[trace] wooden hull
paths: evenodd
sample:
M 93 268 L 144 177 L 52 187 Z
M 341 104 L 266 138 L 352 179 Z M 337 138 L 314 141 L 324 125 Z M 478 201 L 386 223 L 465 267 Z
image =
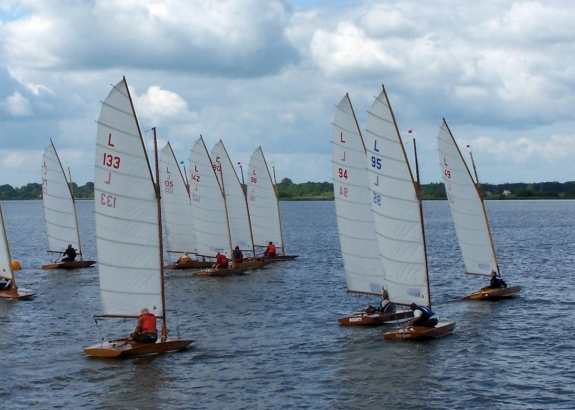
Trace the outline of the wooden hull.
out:
M 193 276 L 224 276 L 241 275 L 245 273 L 249 268 L 211 268 L 209 269 L 202 270 L 193 273 Z
M 29 289 L 19 288 L 16 290 L 14 289 L 0 290 L 0 299 L 9 299 L 28 300 L 32 299 L 36 293 Z
M 412 326 L 408 325 L 397 328 L 384 334 L 384 339 L 391 340 L 425 340 L 439 338 L 451 334 L 455 327 L 455 322 L 440 322 L 434 327 Z
M 408 318 L 413 317 L 413 311 L 409 310 L 410 311 L 404 311 L 393 313 L 378 313 L 380 312 L 373 313 L 357 312 L 350 316 L 343 317 L 338 319 L 339 323 L 344 326 L 374 326 L 383 325 L 389 322 L 395 322 L 395 321 Z
M 265 260 L 261 258 L 256 259 L 258 260 L 244 260 L 243 262 L 237 263 L 233 263 L 232 261 L 232 267 L 234 268 L 243 269 L 241 268 L 248 269 L 256 269 L 261 268 L 264 266 L 271 264 L 273 261 L 269 260 Z
M 192 261 L 188 263 L 180 263 L 176 262 L 176 263 L 165 266 L 165 269 L 199 269 L 208 268 L 212 266 L 213 266 L 213 262 L 207 261 Z
M 484 288 L 479 291 L 474 292 L 462 298 L 462 300 L 481 300 L 479 301 L 488 300 L 498 300 L 506 298 L 510 298 L 514 296 L 521 290 L 521 286 L 511 286 L 511 287 L 495 289 L 488 288 Z
M 148 343 L 142 343 L 130 340 L 121 339 L 102 343 L 85 348 L 84 352 L 90 356 L 103 358 L 122 357 L 144 355 L 157 354 L 184 349 L 194 341 L 190 340 L 168 340 L 164 342 Z
M 300 255 L 276 255 L 274 256 L 261 256 L 261 258 L 274 262 L 291 260 L 295 259 Z
M 95 264 L 97 261 L 86 260 L 81 261 L 74 261 L 56 262 L 44 265 L 42 265 L 42 269 L 75 269 L 89 267 Z

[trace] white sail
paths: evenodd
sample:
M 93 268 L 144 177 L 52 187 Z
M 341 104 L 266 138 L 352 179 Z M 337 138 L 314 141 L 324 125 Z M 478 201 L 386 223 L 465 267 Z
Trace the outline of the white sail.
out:
M 246 250 L 253 253 L 254 248 L 253 245 L 252 234 L 246 199 L 243 189 L 228 154 L 221 139 L 214 147 L 211 152 L 211 158 L 213 163 L 221 166 L 221 177 L 220 184 L 222 185 L 226 200 L 226 205 L 231 237 L 231 242 L 233 247 L 238 246 L 242 250 Z
M 48 251 L 58 252 L 62 252 L 66 249 L 68 244 L 72 244 L 75 249 L 79 249 L 80 257 L 82 256 L 76 212 L 74 200 L 69 184 L 53 143 L 51 143 L 44 152 L 42 166 L 43 203 L 48 241 Z
M 247 177 L 247 194 L 254 244 L 260 247 L 266 247 L 270 241 L 280 250 L 280 253 L 285 254 L 283 247 L 283 241 L 280 212 L 275 187 L 261 147 L 255 150 L 250 159 Z
M 192 149 L 189 160 L 190 186 L 190 192 L 192 203 L 193 222 L 196 233 L 198 255 L 214 257 L 216 252 L 222 252 L 231 258 L 231 246 L 225 206 L 223 195 L 216 173 L 220 171 L 220 166 L 212 163 L 204 142 L 201 136 Z
M 439 160 L 443 180 L 458 240 L 463 257 L 467 273 L 489 276 L 492 269 L 498 272 L 498 266 L 484 204 L 475 182 L 459 149 L 444 119 L 438 135 Z
M 2 209 L 0 204 L 0 221 L 2 232 L 0 236 L 0 277 L 6 278 L 11 280 L 13 288 L 16 288 L 13 270 L 12 268 L 11 261 L 10 253 L 5 226 Z
M 160 192 L 162 199 L 162 207 L 165 223 L 167 244 L 169 252 L 188 252 L 193 253 L 197 252 L 196 247 L 196 240 L 194 230 L 192 215 L 192 208 L 188 189 L 170 144 L 168 142 L 161 152 L 159 166 L 160 164 Z
M 95 217 L 100 287 L 103 315 L 116 316 L 138 316 L 142 308 L 146 307 L 157 316 L 163 315 L 162 262 L 160 255 L 160 218 L 155 187 L 144 144 L 125 78 L 111 90 L 103 104 L 98 122 L 95 167 Z
M 430 306 L 427 265 L 421 206 L 416 186 L 399 132 L 385 90 L 375 99 L 369 112 L 366 132 L 367 164 L 369 176 L 369 187 L 372 192 L 372 205 L 380 253 L 385 274 L 385 285 L 393 302 L 403 304 L 415 303 Z
M 332 145 L 332 171 L 336 212 L 341 250 L 348 291 L 369 294 L 381 294 L 382 288 L 385 284 L 383 271 L 375 229 L 375 225 L 371 205 L 371 196 L 368 186 L 368 175 L 366 167 L 366 153 L 364 144 L 350 100 L 347 93 L 338 104 L 333 126 Z

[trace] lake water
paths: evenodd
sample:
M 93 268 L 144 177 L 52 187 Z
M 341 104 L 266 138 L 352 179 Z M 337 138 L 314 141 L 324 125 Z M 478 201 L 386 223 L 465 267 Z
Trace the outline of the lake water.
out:
M 49 260 L 41 201 L 2 202 L 12 254 L 24 268 L 17 272 L 18 284 L 38 292 L 33 301 L 0 301 L 0 350 L 3 354 L 0 399 L 6 408 L 173 409 L 447 409 L 453 408 L 502 409 L 575 409 L 575 389 L 572 377 L 573 330 L 575 299 L 572 283 L 575 269 L 575 201 L 490 201 L 486 202 L 502 273 L 508 284 L 522 284 L 522 291 L 515 299 L 497 302 L 464 302 L 458 298 L 488 283 L 487 278 L 462 275 L 464 269 L 446 201 L 424 202 L 433 307 L 441 319 L 457 321 L 455 332 L 445 338 L 424 342 L 384 341 L 382 335 L 388 327 L 361 329 L 338 326 L 337 319 L 378 299 L 346 293 L 333 202 L 281 202 L 281 207 L 287 253 L 302 255 L 294 261 L 278 263 L 244 276 L 224 278 L 193 277 L 167 271 L 166 287 L 169 331 L 196 340 L 188 350 L 159 356 L 118 360 L 90 358 L 83 353 L 83 347 L 130 333 L 135 321 L 99 320 L 97 327 L 92 316 L 100 313 L 97 266 L 75 271 L 43 270 L 39 267 Z M 77 203 L 85 257 L 96 258 L 92 200 Z

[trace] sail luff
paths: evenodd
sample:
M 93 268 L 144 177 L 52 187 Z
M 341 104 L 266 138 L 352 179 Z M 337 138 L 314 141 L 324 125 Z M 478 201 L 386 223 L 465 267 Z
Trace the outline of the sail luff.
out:
M 76 231 L 78 247 L 79 257 L 80 255 L 80 260 L 83 261 L 83 256 L 81 240 L 80 236 L 78 219 L 76 205 L 75 198 L 72 181 L 70 168 L 68 168 L 69 181 L 69 185 L 72 202 L 73 206 L 74 214 L 74 219 L 76 227 Z M 56 151 L 56 155 L 58 156 L 59 161 L 59 157 Z
M 489 276 L 492 269 L 499 271 L 496 255 L 484 202 L 478 187 L 479 182 L 475 181 L 444 118 L 438 134 L 438 148 L 440 167 L 445 188 L 460 248 L 467 273 Z
M 367 165 L 369 178 L 369 188 L 372 193 L 372 207 L 381 259 L 385 276 L 385 282 L 391 301 L 400 304 L 415 303 L 430 306 L 430 299 L 424 233 L 422 229 L 423 221 L 420 209 L 421 203 L 403 143 L 384 87 L 369 110 L 366 132 Z
M 337 106 L 333 124 L 332 141 L 332 176 L 340 245 L 348 292 L 356 293 L 381 295 L 382 288 L 385 284 L 385 278 L 379 252 L 368 184 L 368 175 L 366 167 L 366 153 L 365 146 L 349 96 L 346 93 Z

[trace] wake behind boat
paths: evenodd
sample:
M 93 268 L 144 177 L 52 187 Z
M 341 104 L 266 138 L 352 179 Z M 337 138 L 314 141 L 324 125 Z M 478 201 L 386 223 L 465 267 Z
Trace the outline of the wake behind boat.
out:
M 333 124 L 332 143 L 332 173 L 339 238 L 348 292 L 376 296 L 381 295 L 386 283 L 382 262 L 380 258 L 374 220 L 371 208 L 371 198 L 368 185 L 368 176 L 366 168 L 366 154 L 364 142 L 348 95 L 346 94 L 338 104 Z M 338 319 L 339 324 L 346 326 L 367 326 L 380 325 L 414 316 L 411 310 L 398 311 L 390 304 L 393 311 L 389 312 L 374 308 L 362 310 Z
M 43 155 L 42 170 L 43 203 L 48 241 L 48 252 L 54 255 L 58 255 L 58 258 L 50 263 L 42 265 L 42 269 L 75 269 L 93 266 L 97 261 L 83 259 L 75 202 L 71 185 L 68 181 L 52 140 Z M 65 261 L 59 260 L 63 253 L 62 249 L 66 249 L 70 243 L 78 252 L 79 260 L 73 260 Z
M 86 354 L 97 357 L 115 357 L 162 353 L 185 348 L 194 341 L 187 339 L 169 340 L 166 319 L 163 260 L 162 228 L 160 190 L 157 184 L 159 177 L 156 134 L 154 128 L 155 180 L 147 155 L 127 84 L 124 77 L 112 90 L 104 101 L 98 122 L 95 173 L 95 215 L 101 302 L 103 313 L 98 317 L 111 318 L 137 318 L 139 312 L 150 314 L 142 307 L 149 307 L 152 314 L 162 320 L 161 335 L 156 341 L 146 343 L 130 339 L 105 341 L 83 349 Z
M 470 155 L 475 175 L 474 179 L 444 118 L 438 136 L 438 149 L 441 172 L 458 241 L 466 268 L 466 273 L 483 276 L 496 276 L 489 287 L 485 287 L 462 298 L 464 300 L 495 300 L 512 297 L 520 291 L 520 286 L 508 287 L 500 278 L 500 272 L 488 218 L 483 200 L 475 166 L 471 154 Z
M 369 188 L 372 193 L 372 208 L 381 259 L 385 276 L 386 287 L 392 300 L 399 304 L 408 305 L 415 304 L 420 311 L 420 306 L 429 309 L 431 305 L 422 205 L 420 195 L 417 156 L 414 143 L 416 178 L 413 177 L 402 140 L 384 87 L 382 91 L 376 98 L 369 111 L 366 132 L 367 164 L 369 179 Z M 453 333 L 455 322 L 436 323 L 434 326 L 421 326 L 405 325 L 385 333 L 383 338 L 394 340 L 415 340 L 441 337 Z

